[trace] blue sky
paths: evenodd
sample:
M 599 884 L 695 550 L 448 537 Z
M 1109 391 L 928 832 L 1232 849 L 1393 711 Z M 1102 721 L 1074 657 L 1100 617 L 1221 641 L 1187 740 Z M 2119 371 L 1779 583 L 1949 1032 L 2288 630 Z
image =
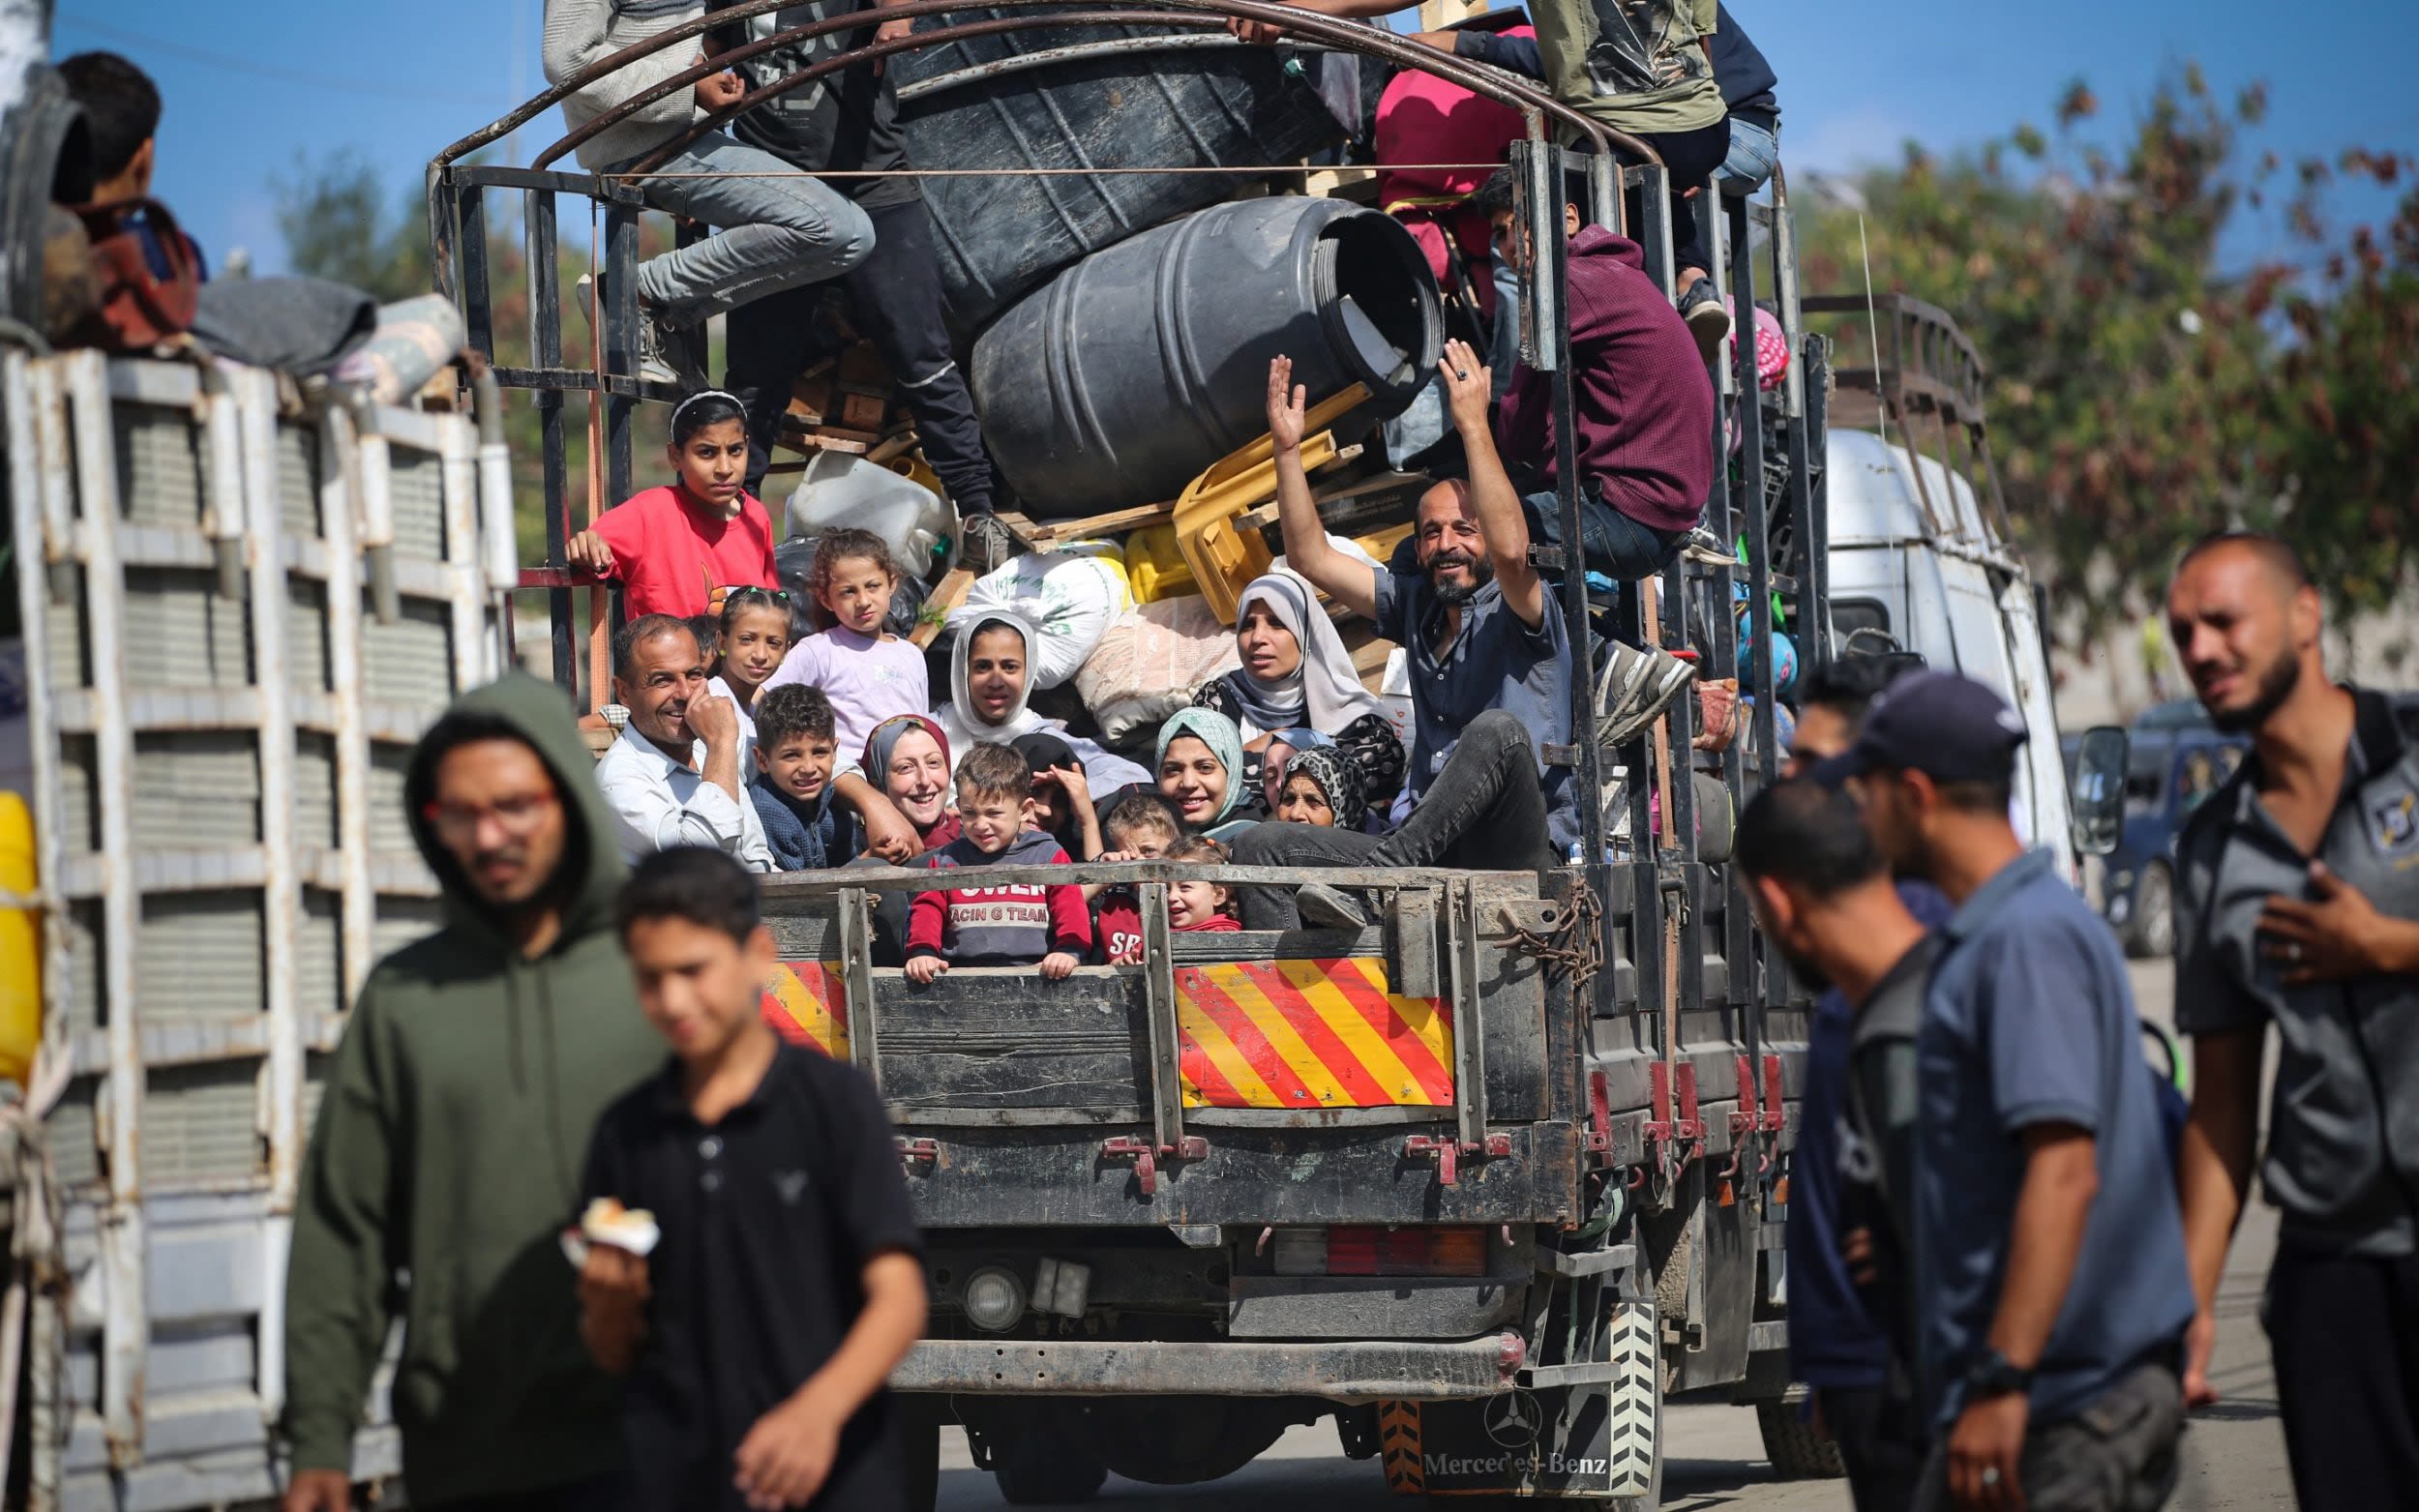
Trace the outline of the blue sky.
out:
M 2256 79 L 2270 87 L 2271 114 L 2259 141 L 2286 157 L 2356 144 L 2409 153 L 2419 141 L 2419 98 L 2407 85 L 2419 44 L 2419 3 L 2372 0 L 2314 9 L 2234 0 L 2136 0 L 2132 5 L 2051 0 L 2021 6 L 1906 0 L 1731 0 L 1733 12 L 1781 74 L 1784 160 L 1801 172 L 1893 159 L 1910 137 L 1939 152 L 2002 133 L 2021 119 L 2046 125 L 2051 102 L 2070 79 L 2086 77 L 2102 103 L 2100 130 L 2112 132 L 2139 109 L 2161 74 L 2196 59 L 2223 97 Z M 54 55 L 99 46 L 127 54 L 155 75 L 167 101 L 156 188 L 218 263 L 242 246 L 262 272 L 282 267 L 273 188 L 298 162 L 349 148 L 382 170 L 399 201 L 418 185 L 428 157 L 542 87 L 537 55 L 541 0 L 57 0 Z M 2284 249 L 2269 227 L 2242 225 L 2227 242 L 2236 259 Z M 549 113 L 523 133 L 517 163 L 561 133 L 559 114 Z M 2339 198 L 2340 214 L 2375 215 L 2380 198 Z

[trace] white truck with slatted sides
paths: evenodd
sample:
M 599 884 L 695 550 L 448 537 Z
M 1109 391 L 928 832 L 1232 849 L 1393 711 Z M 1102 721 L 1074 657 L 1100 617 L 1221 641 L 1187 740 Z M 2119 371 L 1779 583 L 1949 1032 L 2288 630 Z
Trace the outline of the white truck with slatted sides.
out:
M 0 1193 L 10 1243 L 0 1339 L 0 1455 L 10 1508 L 154 1510 L 237 1504 L 276 1494 L 269 1430 L 284 1396 L 284 1275 L 296 1179 L 325 1064 L 354 990 L 375 960 L 436 924 L 437 893 L 407 834 L 401 790 L 409 746 L 456 694 L 499 670 L 498 595 L 512 571 L 510 539 L 482 529 L 509 519 L 508 469 L 469 415 L 340 404 L 255 369 L 11 351 L 0 363 L 0 457 L 12 563 L 0 605 L 0 655 L 22 654 L 21 746 L 0 759 L 33 815 L 38 882 L 40 918 L 39 973 L 43 1029 L 23 1099 L 0 1109 Z M 396 1468 L 393 1437 L 373 1425 L 363 1445 L 372 1468 Z

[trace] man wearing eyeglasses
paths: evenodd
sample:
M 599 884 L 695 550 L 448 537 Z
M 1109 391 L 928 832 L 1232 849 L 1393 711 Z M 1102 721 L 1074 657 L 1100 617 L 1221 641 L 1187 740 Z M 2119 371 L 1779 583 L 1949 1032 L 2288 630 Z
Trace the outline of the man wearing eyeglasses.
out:
M 616 1446 L 612 1388 L 580 1345 L 572 1283 L 555 1233 L 576 1213 L 585 1148 L 602 1109 L 660 1062 L 661 1047 L 638 1010 L 611 911 L 625 872 L 589 756 L 559 689 L 519 673 L 464 696 L 423 738 L 406 772 L 403 792 L 412 832 L 442 894 L 443 927 L 377 963 L 349 1015 L 301 1171 L 287 1281 L 284 1432 L 292 1468 L 284 1512 L 337 1512 L 349 1506 L 355 1433 L 394 1316 L 404 1319 L 403 1349 L 390 1393 L 414 1506 L 571 1509 L 609 1498 Z

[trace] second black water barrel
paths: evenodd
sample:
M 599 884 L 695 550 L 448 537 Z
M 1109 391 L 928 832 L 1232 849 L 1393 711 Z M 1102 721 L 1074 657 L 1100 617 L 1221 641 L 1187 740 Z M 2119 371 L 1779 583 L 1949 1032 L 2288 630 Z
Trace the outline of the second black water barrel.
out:
M 1378 418 L 1401 412 L 1436 369 L 1443 341 L 1440 294 L 1423 255 L 1406 229 L 1382 213 L 1340 200 L 1289 195 L 1215 206 L 1090 254 L 1002 314 L 975 343 L 971 376 L 987 444 L 1032 518 L 1064 519 L 1171 500 L 1211 462 L 1266 433 L 1267 370 L 1273 355 L 1288 354 L 1313 403 L 1359 381 L 1371 389 Z
M 953 173 L 920 181 L 937 231 L 948 306 L 961 325 L 974 330 L 1060 269 L 1101 247 L 1234 195 L 1257 168 L 1295 163 L 1342 138 L 1343 131 L 1289 50 L 1239 44 L 1224 34 L 1139 26 L 1042 27 L 905 53 L 891 59 L 909 152 L 917 168 Z M 971 7 L 918 22 L 919 31 L 996 15 L 1044 20 L 1046 13 Z

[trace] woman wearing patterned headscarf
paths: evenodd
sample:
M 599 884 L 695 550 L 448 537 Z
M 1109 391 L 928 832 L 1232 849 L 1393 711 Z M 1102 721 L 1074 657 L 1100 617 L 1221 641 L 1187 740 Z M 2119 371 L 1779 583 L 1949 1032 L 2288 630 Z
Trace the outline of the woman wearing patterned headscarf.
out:
M 1367 818 L 1367 805 L 1358 770 L 1336 748 L 1310 747 L 1295 751 L 1284 766 L 1273 817 L 1278 821 L 1353 830 L 1361 830 Z

